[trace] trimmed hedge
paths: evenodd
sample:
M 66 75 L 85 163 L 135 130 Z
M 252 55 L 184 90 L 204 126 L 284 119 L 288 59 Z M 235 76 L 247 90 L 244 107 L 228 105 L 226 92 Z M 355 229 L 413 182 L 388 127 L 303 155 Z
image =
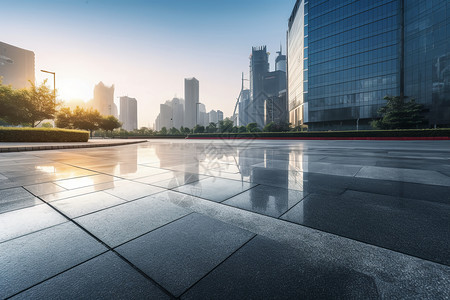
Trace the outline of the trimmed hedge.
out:
M 0 127 L 0 142 L 87 142 L 89 138 L 89 131 L 75 130 L 64 129 L 54 128 L 27 128 L 5 127 Z
M 337 138 L 341 137 L 346 138 L 384 137 L 394 138 L 409 137 L 450 137 L 450 128 L 443 129 L 416 129 L 394 130 L 371 130 L 349 131 L 328 131 L 294 132 L 271 132 L 239 133 L 216 133 L 194 134 L 189 134 L 187 138 L 266 138 L 275 137 L 288 138 L 292 137 L 293 138 Z

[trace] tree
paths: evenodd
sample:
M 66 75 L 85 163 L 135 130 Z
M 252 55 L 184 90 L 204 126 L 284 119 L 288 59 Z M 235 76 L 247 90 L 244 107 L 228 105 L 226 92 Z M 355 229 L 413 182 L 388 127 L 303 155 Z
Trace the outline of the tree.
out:
M 193 132 L 194 133 L 204 133 L 205 129 L 205 127 L 201 125 L 198 125 L 198 124 L 194 127 Z
M 180 130 L 176 129 L 178 128 L 173 127 L 169 130 L 169 134 L 172 135 L 179 135 L 181 134 Z
M 102 117 L 98 111 L 91 108 L 85 110 L 84 108 L 76 107 L 76 108 L 73 113 L 73 127 L 76 128 L 90 131 L 90 135 L 92 138 L 92 133 L 93 131 L 98 129 L 99 128 L 102 121 Z
M 266 124 L 263 129 L 264 132 L 286 132 L 290 130 L 290 125 L 289 123 L 281 122 L 279 123 L 271 122 L 267 124 Z
M 225 119 L 218 122 L 218 131 L 221 133 L 231 132 L 233 127 L 233 121 L 229 118 L 225 118 Z
M 241 125 L 238 129 L 238 133 L 242 133 L 247 132 L 247 131 L 246 127 L 242 125 L 242 127 Z
M 37 86 L 32 82 L 30 80 L 31 88 L 27 89 L 25 93 L 23 94 L 26 98 L 26 118 L 33 128 L 34 127 L 40 124 L 43 120 L 48 119 L 53 119 L 55 115 L 57 106 L 55 97 L 54 96 L 54 92 L 50 90 L 46 84 L 47 80 L 45 80 L 41 85 Z
M 159 135 L 167 135 L 167 128 L 166 127 L 162 127 L 159 133 L 161 134 Z
M 64 107 L 60 109 L 56 115 L 56 117 L 55 126 L 59 128 L 65 128 L 69 129 L 73 128 L 73 115 L 71 109 L 68 107 Z
M 424 106 L 421 104 L 417 104 L 414 99 L 407 101 L 405 100 L 409 97 L 403 96 L 387 96 L 383 98 L 387 100 L 387 104 L 379 109 L 378 112 L 382 119 L 376 120 L 371 123 L 372 127 L 380 129 L 405 129 L 418 128 L 419 126 L 424 124 Z
M 14 90 L 11 85 L 2 85 L 0 81 L 0 119 L 2 119 L 8 124 L 18 125 L 24 123 L 28 122 L 27 113 L 27 108 L 28 106 L 26 93 L 28 92 L 24 89 Z
M 188 127 L 181 127 L 180 129 L 181 133 L 186 134 L 186 135 L 192 132 L 191 131 Z
M 257 123 L 253 123 L 255 122 L 247 124 L 246 128 L 248 132 L 258 132 L 260 131 L 258 127 Z
M 208 126 L 206 126 L 206 132 L 211 133 L 215 133 L 217 130 L 217 124 L 213 122 L 210 122 Z
M 99 124 L 99 128 L 105 130 L 106 132 L 111 131 L 111 134 L 113 130 L 121 127 L 122 125 L 122 123 L 115 117 L 111 115 L 107 116 L 103 116 Z

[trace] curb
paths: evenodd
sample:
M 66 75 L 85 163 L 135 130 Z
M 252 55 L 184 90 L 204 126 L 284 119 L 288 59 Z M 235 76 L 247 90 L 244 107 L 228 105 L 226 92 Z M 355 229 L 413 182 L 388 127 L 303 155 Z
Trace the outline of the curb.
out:
M 148 142 L 146 141 L 135 141 L 131 142 L 116 143 L 94 144 L 71 145 L 63 145 L 41 146 L 17 146 L 1 148 L 0 146 L 0 153 L 11 152 L 33 151 L 48 150 L 74 149 L 79 148 L 88 148 L 105 147 L 118 146 L 135 144 L 139 143 Z
M 198 139 L 202 140 L 207 139 L 225 139 L 230 140 L 235 139 L 240 140 L 244 139 L 255 140 L 385 140 L 383 141 L 391 140 L 402 141 L 433 140 L 450 140 L 450 137 L 189 137 L 185 139 Z

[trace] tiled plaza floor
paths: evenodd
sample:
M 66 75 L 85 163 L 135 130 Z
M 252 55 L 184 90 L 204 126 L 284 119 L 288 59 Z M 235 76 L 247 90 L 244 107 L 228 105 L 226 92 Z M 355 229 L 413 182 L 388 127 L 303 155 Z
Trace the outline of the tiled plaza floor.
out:
M 229 141 L 153 140 L 147 143 L 100 148 L 0 153 L 0 298 L 43 299 L 117 298 L 152 299 L 166 298 L 203 299 L 450 299 L 450 141 Z

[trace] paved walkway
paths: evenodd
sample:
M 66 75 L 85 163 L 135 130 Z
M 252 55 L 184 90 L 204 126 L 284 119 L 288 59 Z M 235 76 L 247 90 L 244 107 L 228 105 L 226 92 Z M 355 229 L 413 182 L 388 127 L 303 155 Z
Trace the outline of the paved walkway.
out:
M 7 153 L 0 153 L 0 298 L 27 299 L 112 299 L 174 299 L 450 299 L 450 142 L 326 141 L 218 141 L 153 140 L 151 142 L 115 147 Z
M 15 152 L 26 151 L 47 150 L 64 149 L 83 148 L 102 147 L 124 145 L 145 142 L 146 140 L 138 139 L 140 140 L 132 139 L 91 139 L 87 142 L 72 142 L 50 143 L 40 143 L 38 142 L 34 143 L 12 142 L 0 142 L 0 152 Z

